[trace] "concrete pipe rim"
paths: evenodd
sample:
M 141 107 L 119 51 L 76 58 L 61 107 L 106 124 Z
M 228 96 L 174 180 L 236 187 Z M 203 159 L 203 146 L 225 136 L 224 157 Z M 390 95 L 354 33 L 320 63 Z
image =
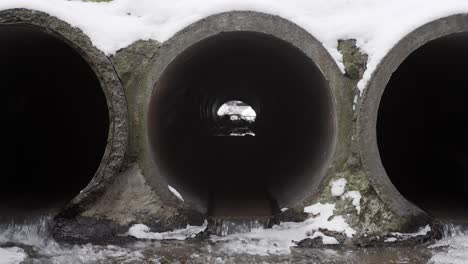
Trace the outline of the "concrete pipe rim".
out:
M 106 101 L 108 111 L 109 125 L 107 136 L 107 142 L 102 158 L 96 171 L 91 180 L 83 190 L 75 195 L 75 197 L 59 212 L 58 216 L 72 217 L 88 208 L 104 191 L 119 171 L 123 162 L 127 144 L 128 129 L 127 122 L 127 104 L 124 90 L 116 73 L 111 62 L 105 54 L 93 45 L 88 37 L 80 29 L 76 28 L 56 17 L 43 12 L 29 9 L 19 8 L 0 11 L 0 24 L 32 27 L 62 41 L 81 56 L 92 70 L 98 80 Z
M 427 223 L 431 221 L 431 216 L 417 205 L 407 200 L 392 182 L 384 167 L 379 150 L 377 139 L 377 124 L 379 109 L 384 92 L 393 74 L 405 61 L 409 56 L 429 42 L 459 33 L 468 32 L 468 14 L 458 14 L 451 16 L 438 19 L 423 25 L 408 34 L 395 45 L 380 62 L 369 81 L 363 93 L 359 103 L 357 123 L 358 133 L 359 147 L 362 159 L 363 167 L 370 180 L 371 183 L 378 195 L 394 214 L 400 217 L 408 217 L 407 224 L 411 226 L 410 228 Z
M 181 53 L 190 48 L 194 45 L 210 38 L 229 33 L 244 32 L 257 33 L 284 41 L 300 51 L 309 60 L 317 67 L 327 84 L 332 106 L 330 115 L 334 117 L 334 122 L 333 140 L 327 163 L 316 182 L 308 188 L 308 195 L 287 205 L 293 207 L 317 197 L 328 178 L 330 168 L 343 164 L 346 158 L 344 154 L 348 148 L 347 142 L 343 140 L 349 133 L 346 121 L 341 120 L 344 112 L 351 108 L 351 104 L 341 104 L 336 102 L 345 102 L 345 85 L 342 73 L 334 60 L 320 42 L 304 29 L 288 20 L 278 16 L 250 11 L 233 11 L 210 16 L 194 23 L 179 32 L 160 46 L 158 62 L 154 65 L 151 96 L 148 102 L 148 106 L 155 93 L 159 78 L 163 76 L 166 70 L 177 57 Z M 155 188 L 160 188 L 159 180 L 154 178 L 165 177 L 154 158 L 154 153 L 150 150 L 148 161 L 155 170 L 155 177 L 147 177 L 150 184 Z M 196 202 L 186 199 L 184 203 L 185 207 L 193 208 L 199 212 L 206 213 L 205 209 L 199 207 Z M 147 125 L 147 131 L 151 128 L 149 124 L 150 120 L 148 116 Z M 147 132 L 147 139 L 151 143 L 150 132 Z

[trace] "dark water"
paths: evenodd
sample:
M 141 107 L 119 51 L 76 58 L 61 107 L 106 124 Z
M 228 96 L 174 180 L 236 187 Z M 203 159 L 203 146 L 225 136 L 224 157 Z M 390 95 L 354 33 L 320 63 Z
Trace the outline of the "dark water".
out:
M 436 264 L 451 263 L 468 263 L 468 230 L 460 226 L 446 225 L 445 238 L 434 244 L 424 244 L 413 247 L 347 248 L 343 247 L 306 249 L 292 247 L 288 253 L 283 250 L 273 250 L 276 246 L 265 241 L 257 240 L 246 241 L 235 237 L 216 242 L 212 239 L 180 241 L 144 241 L 118 246 L 101 246 L 89 244 L 83 245 L 77 245 L 59 244 L 49 237 L 47 226 L 51 218 L 39 218 L 32 224 L 2 226 L 0 230 L 0 263 L 33 263 L 37 264 L 64 263 L 110 263 L 214 263 L 218 264 L 227 263 L 343 263 L 432 263 Z M 277 252 L 269 254 L 265 252 Z

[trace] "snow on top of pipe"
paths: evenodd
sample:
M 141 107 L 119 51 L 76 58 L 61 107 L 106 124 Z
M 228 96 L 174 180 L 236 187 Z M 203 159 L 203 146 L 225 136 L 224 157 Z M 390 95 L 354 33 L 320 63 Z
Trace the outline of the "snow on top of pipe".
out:
M 369 55 L 367 70 L 358 85 L 359 89 L 363 90 L 376 67 L 385 54 L 404 36 L 425 23 L 447 16 L 468 12 L 468 1 L 456 0 L 395 0 L 391 1 L 369 0 L 239 0 L 120 0 L 96 3 L 77 0 L 70 1 L 60 0 L 1 0 L 0 10 L 15 8 L 26 8 L 46 12 L 79 28 L 90 37 L 94 45 L 108 55 L 112 54 L 138 40 L 152 39 L 163 42 L 188 25 L 213 14 L 235 10 L 249 10 L 278 15 L 299 25 L 309 32 L 322 43 L 343 70 L 342 57 L 337 50 L 337 40 L 355 38 L 359 47 Z

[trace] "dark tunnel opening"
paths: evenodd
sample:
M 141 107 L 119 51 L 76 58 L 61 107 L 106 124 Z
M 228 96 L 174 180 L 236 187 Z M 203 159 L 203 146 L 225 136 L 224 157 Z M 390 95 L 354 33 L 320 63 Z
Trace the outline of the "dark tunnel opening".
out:
M 221 33 L 196 43 L 177 56 L 166 69 L 157 83 L 151 100 L 149 122 L 149 136 L 155 161 L 164 177 L 186 197 L 198 204 L 202 211 L 207 210 L 209 215 L 225 217 L 270 216 L 283 207 L 292 205 L 310 194 L 325 174 L 335 145 L 335 114 L 332 96 L 327 82 L 314 62 L 300 50 L 289 43 L 271 35 L 246 31 Z M 218 109 L 227 101 L 241 101 L 252 107 L 256 115 L 255 121 L 250 128 L 256 136 L 220 137 L 213 133 L 219 123 Z
M 106 147 L 109 127 L 109 115 L 105 96 L 98 79 L 90 66 L 79 53 L 62 39 L 33 26 L 21 25 L 0 25 L 0 68 L 2 93 L 1 116 L 1 128 L 2 149 L 1 153 L 0 217 L 27 216 L 33 212 L 54 210 L 66 204 L 90 182 L 99 166 Z
M 468 33 L 459 33 L 431 41 L 413 52 L 399 67 L 392 76 L 384 92 L 379 109 L 377 128 L 379 150 L 384 167 L 392 182 L 404 197 L 437 217 L 454 219 L 467 222 L 468 218 L 468 201 L 468 110 L 466 102 L 468 95 L 468 75 L 466 71 L 468 67 Z

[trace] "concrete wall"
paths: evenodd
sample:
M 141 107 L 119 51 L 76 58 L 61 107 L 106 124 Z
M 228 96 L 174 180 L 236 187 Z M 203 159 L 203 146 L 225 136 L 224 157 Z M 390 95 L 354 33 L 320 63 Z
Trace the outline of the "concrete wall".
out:
M 32 24 L 52 32 L 80 51 L 99 77 L 107 97 L 112 122 L 108 147 L 101 166 L 92 182 L 56 218 L 55 236 L 60 239 L 76 241 L 103 240 L 115 240 L 133 224 L 144 223 L 156 231 L 165 231 L 190 225 L 200 225 L 206 217 L 203 207 L 194 200 L 180 201 L 169 191 L 167 179 L 153 158 L 147 133 L 149 104 L 159 79 L 168 66 L 181 53 L 200 41 L 227 32 L 256 32 L 274 36 L 296 47 L 317 66 L 327 81 L 334 101 L 336 130 L 335 147 L 328 160 L 326 171 L 317 174 L 306 196 L 288 206 L 289 210 L 276 216 L 280 221 L 300 221 L 307 217 L 303 212 L 304 207 L 317 202 L 337 203 L 336 215 L 343 215 L 352 226 L 359 231 L 358 239 L 363 238 L 363 234 L 380 235 L 390 231 L 414 231 L 419 227 L 433 221 L 426 213 L 406 200 L 391 183 L 380 161 L 376 140 L 375 130 L 379 100 L 392 73 L 411 52 L 430 40 L 453 33 L 467 30 L 468 21 L 466 16 L 455 16 L 425 25 L 402 40 L 384 59 L 354 109 L 354 99 L 359 92 L 356 86 L 366 68 L 367 56 L 358 49 L 354 40 L 341 40 L 338 44 L 346 69 L 344 75 L 320 42 L 300 27 L 280 17 L 252 12 L 229 12 L 208 17 L 186 28 L 164 43 L 153 41 L 138 41 L 108 58 L 94 48 L 87 37 L 80 31 L 46 14 L 24 10 L 11 10 L 0 13 L 0 23 L 21 23 Z M 334 197 L 330 191 L 330 183 L 339 178 L 347 179 L 347 190 L 359 191 L 362 196 L 360 214 L 351 204 L 350 200 Z M 368 243 L 361 240 L 355 243 Z

